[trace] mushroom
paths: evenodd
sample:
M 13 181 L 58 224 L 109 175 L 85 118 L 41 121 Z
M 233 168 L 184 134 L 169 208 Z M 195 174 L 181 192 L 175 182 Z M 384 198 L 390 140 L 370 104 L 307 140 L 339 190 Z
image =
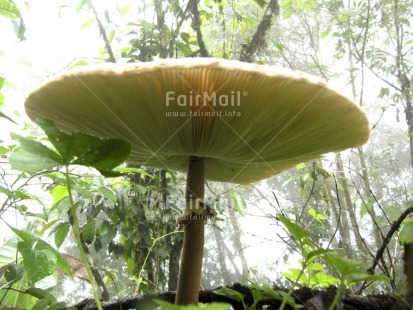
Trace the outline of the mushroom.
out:
M 120 138 L 131 143 L 133 149 L 128 162 L 147 166 L 187 172 L 185 210 L 178 222 L 185 225 L 184 241 L 176 299 L 177 304 L 190 304 L 198 302 L 204 242 L 204 221 L 215 214 L 212 210 L 204 207 L 204 179 L 242 184 L 252 183 L 277 174 L 299 163 L 315 159 L 326 153 L 339 151 L 364 144 L 369 138 L 369 125 L 366 115 L 357 104 L 331 88 L 318 78 L 299 72 L 260 65 L 208 58 L 186 59 L 175 60 L 169 59 L 147 63 L 104 65 L 67 73 L 47 83 L 30 94 L 25 103 L 26 112 L 32 120 L 41 117 L 54 121 L 57 127 L 67 132 L 82 131 L 106 138 Z

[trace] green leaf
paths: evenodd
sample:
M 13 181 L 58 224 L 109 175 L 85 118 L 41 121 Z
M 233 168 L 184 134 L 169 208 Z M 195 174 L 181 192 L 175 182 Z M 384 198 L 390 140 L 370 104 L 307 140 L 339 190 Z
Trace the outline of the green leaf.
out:
M 272 289 L 271 287 L 267 285 L 261 286 L 256 285 L 252 285 L 251 287 L 251 291 L 253 295 L 254 299 L 254 304 L 256 304 L 264 300 L 283 300 L 285 297 L 287 300 L 287 304 L 291 306 L 293 309 L 297 309 L 295 302 L 292 296 L 288 296 L 285 292 Z
M 251 288 L 252 295 L 253 293 L 255 303 L 265 300 L 273 300 L 271 299 L 278 300 L 282 300 L 283 298 L 279 291 L 274 290 L 268 286 L 258 287 L 260 286 L 253 285 Z
M 62 223 L 60 223 L 56 228 L 54 232 L 54 238 L 55 244 L 57 248 L 61 248 L 60 247 L 66 238 L 70 229 L 70 224 L 66 222 Z
M 324 269 L 324 265 L 319 263 L 312 263 L 306 268 L 310 271 L 323 271 Z M 318 254 L 317 256 L 319 256 Z
M 296 169 L 299 170 L 303 169 L 307 167 L 305 163 L 301 163 L 297 165 L 296 164 Z
M 54 219 L 49 221 L 41 228 L 40 232 L 40 236 L 41 235 L 50 228 L 54 226 L 58 220 L 59 219 Z M 50 219 L 46 219 L 46 221 L 48 220 Z
M 120 10 L 119 14 L 121 15 L 119 16 L 124 16 L 129 12 L 131 7 L 131 3 L 126 3 L 128 4 L 123 5 Z
M 46 299 L 38 299 L 35 304 L 31 309 L 32 310 L 43 310 L 48 309 L 48 305 L 50 304 L 50 300 Z
M 15 309 L 31 309 L 35 303 L 37 299 L 32 296 L 27 294 L 22 294 L 22 292 L 25 288 L 29 286 L 27 279 L 27 275 L 25 272 L 22 279 L 14 284 L 11 288 L 16 290 L 3 290 L 0 294 L 1 301 L 1 305 L 6 305 Z
M 403 212 L 402 208 L 401 208 L 398 206 L 384 206 L 383 208 L 384 212 L 388 218 L 392 221 L 396 221 L 400 216 Z
M 74 69 L 75 68 L 84 66 L 89 64 L 90 63 L 86 60 L 82 60 L 84 59 L 77 61 L 71 64 L 68 68 L 68 70 Z
M 56 298 L 49 292 L 45 290 L 38 288 L 29 288 L 25 290 L 25 293 L 37 298 L 38 299 L 48 299 L 50 303 L 51 302 L 55 302 L 56 300 Z
M 70 267 L 67 262 L 61 254 L 48 243 L 42 240 L 43 239 L 38 239 L 37 243 L 35 247 L 35 250 L 43 250 L 51 252 L 55 255 L 56 259 L 57 266 L 61 268 L 67 275 L 72 276 L 72 272 Z
M 347 275 L 357 273 L 363 268 L 367 266 L 366 262 L 362 262 L 346 258 L 337 254 L 327 254 L 324 259 L 326 262 L 338 272 L 340 273 L 341 277 L 345 278 Z
M 389 96 L 390 92 L 389 88 L 387 87 L 383 87 L 380 89 L 379 98 L 383 98 L 384 97 Z
M 9 147 L 3 146 L 0 145 L 0 155 L 4 155 L 9 153 L 11 150 Z
M 324 249 L 317 249 L 319 250 L 315 250 L 308 253 L 305 258 L 307 264 L 322 256 L 327 254 L 332 253 L 332 250 Z
M 119 177 L 125 175 L 122 173 L 120 173 L 114 170 L 108 169 L 100 169 L 96 168 L 102 176 L 107 177 Z
M 8 0 L 0 0 L 0 15 L 2 15 L 8 18 L 12 19 L 16 19 L 21 17 L 20 11 L 19 10 L 15 4 L 12 1 Z
M 63 163 L 62 159 L 58 154 L 41 143 L 29 138 L 25 137 L 12 133 L 11 135 L 13 139 L 18 140 L 20 144 L 20 148 L 10 156 L 10 162 L 13 168 L 18 170 L 31 172 L 35 171 L 39 171 L 47 169 L 64 164 Z
M 65 302 L 56 302 L 52 304 L 46 309 L 49 310 L 62 310 L 67 308 Z
M 329 31 L 325 30 L 327 31 L 322 31 L 320 34 L 320 38 L 323 39 L 327 38 L 329 34 Z
M 134 184 L 132 187 L 134 190 L 140 194 L 145 194 L 149 189 L 144 186 L 143 186 L 139 184 Z
M 36 140 L 21 136 L 17 134 L 13 133 L 12 132 L 11 137 L 16 140 L 20 143 L 21 150 L 22 149 L 31 153 L 43 156 L 43 157 L 57 161 L 61 161 L 61 157 L 55 152 Z
M 283 18 L 288 19 L 293 14 L 293 10 L 290 6 L 289 8 L 285 9 L 283 14 Z
M 274 43 L 276 48 L 282 53 L 284 52 L 284 45 L 279 41 L 277 41 Z
M 328 218 L 321 214 L 319 214 L 317 213 L 314 208 L 310 208 L 308 212 L 310 216 L 311 216 L 316 220 L 320 222 L 327 219 Z
M 189 44 L 182 42 L 178 42 L 177 45 L 178 50 L 185 56 L 186 56 L 190 55 L 193 52 Z
M 111 189 L 107 187 L 102 186 L 93 190 L 93 192 L 101 194 L 101 195 L 109 200 L 113 201 L 112 202 L 116 203 L 117 199 L 115 192 Z
M 225 296 L 238 302 L 239 302 L 243 301 L 244 297 L 240 292 L 234 290 L 227 287 L 223 287 L 213 291 L 213 293 L 220 295 Z
M 52 251 L 46 250 L 35 250 L 31 248 L 31 244 L 23 241 L 18 243 L 17 248 L 21 254 L 23 258 L 23 262 L 29 282 L 35 283 L 40 280 L 52 274 L 55 270 L 57 261 L 56 257 Z
M 98 229 L 99 233 L 102 237 L 102 241 L 104 241 L 107 243 L 111 242 L 116 236 L 117 232 L 117 226 L 105 220 L 105 221 L 102 222 Z
M 0 245 L 0 268 L 7 266 L 15 261 L 16 255 L 17 250 L 16 250 L 19 239 L 17 237 L 13 236 L 14 237 L 10 238 Z
M 170 310 L 194 310 L 198 309 L 198 307 L 194 305 L 184 306 L 179 305 L 175 305 L 175 304 L 160 300 L 156 300 L 155 298 L 154 302 L 158 304 L 161 308 L 161 309 Z
M 161 308 L 161 309 L 170 310 L 199 310 L 200 308 L 204 310 L 229 310 L 230 308 L 231 307 L 227 304 L 221 303 L 213 303 L 207 304 L 201 307 L 198 307 L 198 305 L 186 305 L 188 306 L 177 305 L 164 301 L 155 299 L 154 302 L 158 304 Z
M 50 307 L 46 309 L 48 310 L 60 310 L 67 309 L 66 304 L 64 301 L 58 301 L 60 302 L 56 302 L 48 306 Z
M 77 158 L 73 163 L 74 164 L 89 166 L 105 171 L 106 170 L 110 170 L 114 168 L 125 161 L 129 155 L 131 148 L 130 144 L 119 139 L 108 139 L 104 140 L 81 133 L 76 133 L 74 136 L 74 143 L 72 146 L 76 152 Z
M 12 263 L 7 266 L 2 268 L 6 268 L 4 275 L 6 280 L 7 281 L 9 286 L 21 280 L 24 274 L 24 269 L 22 265 L 19 265 Z
M 72 273 L 67 261 L 60 255 L 61 254 L 46 242 L 32 235 L 25 231 L 16 229 L 16 228 L 9 226 L 9 227 L 17 236 L 21 238 L 26 245 L 23 249 L 27 247 L 32 247 L 30 246 L 36 243 L 33 251 L 36 250 L 42 250 L 53 253 L 58 266 L 67 274 L 71 277 Z M 18 249 L 18 247 L 21 242 L 16 245 Z
M 343 14 L 339 14 L 338 13 L 337 18 L 340 22 L 344 22 L 350 17 L 347 15 Z
M 13 227 L 9 225 L 7 226 L 20 238 L 25 242 L 29 244 L 29 243 L 31 244 L 38 240 L 38 238 L 33 236 L 33 235 L 23 230 L 20 230 Z
M 14 196 L 12 192 L 8 189 L 2 186 L 0 186 L 0 193 L 2 193 L 11 198 L 15 197 Z
M 95 220 L 93 219 L 89 219 L 86 224 L 82 226 L 80 230 L 82 239 L 85 243 L 90 244 L 94 241 L 96 233 L 96 229 Z
M 305 283 L 307 280 L 306 274 L 302 272 L 302 270 L 294 268 L 292 268 L 285 272 L 281 273 L 282 276 L 295 282 L 299 281 L 301 283 Z
M 357 284 L 357 283 L 364 282 L 388 281 L 389 279 L 390 278 L 380 275 L 372 275 L 364 271 L 363 271 L 359 273 L 350 274 L 346 276 L 346 280 L 349 286 L 350 285 Z
M 310 237 L 310 233 L 307 230 L 300 226 L 292 222 L 284 216 L 280 215 L 278 218 L 284 225 L 292 236 L 298 241 L 301 243 L 301 242 L 304 238 L 308 238 Z
M 96 22 L 96 19 L 93 17 L 89 19 L 84 22 L 80 27 L 81 31 L 82 30 L 88 27 Z
M 0 111 L 0 117 L 4 118 L 16 124 L 17 124 L 13 119 L 7 116 L 7 115 Z
M 245 199 L 240 195 L 238 191 L 233 190 L 229 192 L 232 200 L 233 205 L 236 211 L 242 216 L 244 216 L 245 215 L 247 206 L 246 203 Z
M 400 231 L 399 236 L 399 241 L 403 243 L 409 243 L 413 242 L 413 219 L 409 219 L 404 222 L 403 226 Z
M 57 185 L 57 186 L 53 188 L 52 194 L 53 198 L 53 206 L 63 199 L 68 196 L 68 190 L 66 185 Z
M 323 286 L 326 287 L 330 286 L 331 285 L 336 285 L 340 283 L 340 279 L 334 277 L 330 275 L 328 275 L 323 272 L 319 272 L 319 273 L 312 277 L 312 282 Z
M 67 134 L 57 129 L 50 120 L 42 119 L 41 118 L 36 121 L 41 128 L 43 129 L 50 140 L 60 154 L 67 165 L 72 164 L 81 165 L 95 168 L 104 173 L 110 173 L 109 171 L 116 167 L 127 159 L 131 150 L 131 146 L 129 143 L 119 139 L 101 139 L 97 137 L 83 133 L 77 133 Z
M 64 164 L 70 164 L 70 162 L 75 156 L 74 150 L 70 150 L 73 143 L 73 136 L 63 132 L 57 129 L 52 121 L 42 118 L 36 119 L 36 123 L 41 127 L 48 137 L 50 141 L 62 157 Z
M 32 195 L 29 195 L 25 190 L 21 189 L 22 190 L 15 190 L 13 193 L 13 197 L 16 199 L 25 200 L 30 199 L 34 199 L 38 198 Z
M 254 0 L 254 2 L 258 4 L 261 8 L 264 8 L 267 4 L 265 0 Z
M 55 167 L 62 165 L 60 162 L 47 158 L 41 155 L 35 154 L 22 149 L 20 149 L 12 153 L 9 160 L 11 165 L 13 169 L 21 171 L 30 172 L 37 172 L 49 169 Z
M 16 29 L 15 27 L 15 33 L 18 38 L 22 41 L 26 39 L 25 35 L 26 31 L 26 28 L 24 22 L 22 18 L 20 18 L 19 25 L 20 26 Z

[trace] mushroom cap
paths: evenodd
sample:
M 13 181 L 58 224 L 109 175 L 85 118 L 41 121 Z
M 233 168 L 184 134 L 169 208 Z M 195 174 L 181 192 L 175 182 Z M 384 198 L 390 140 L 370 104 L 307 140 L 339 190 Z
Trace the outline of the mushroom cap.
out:
M 121 138 L 131 143 L 130 163 L 186 172 L 189 156 L 205 157 L 206 179 L 244 184 L 257 181 L 279 173 L 299 163 L 315 159 L 326 153 L 339 151 L 364 144 L 369 138 L 369 124 L 365 113 L 356 103 L 331 88 L 318 78 L 299 72 L 267 66 L 207 58 L 162 60 L 148 63 L 104 65 L 70 72 L 48 82 L 30 94 L 25 103 L 26 112 L 33 121 L 40 116 L 54 121 L 57 127 L 67 132 L 80 131 L 106 138 Z

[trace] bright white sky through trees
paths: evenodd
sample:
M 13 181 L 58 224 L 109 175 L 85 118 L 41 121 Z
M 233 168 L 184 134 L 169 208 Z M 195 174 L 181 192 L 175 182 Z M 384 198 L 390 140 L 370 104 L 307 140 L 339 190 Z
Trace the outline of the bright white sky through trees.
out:
M 98 57 L 99 37 L 96 27 L 91 27 L 84 29 L 80 29 L 83 21 L 88 18 L 84 12 L 76 13 L 74 7 L 61 8 L 60 18 L 57 14 L 60 1 L 46 0 L 37 0 L 32 2 L 27 12 L 24 5 L 17 3 L 22 12 L 27 30 L 26 34 L 27 40 L 19 42 L 14 32 L 12 23 L 8 19 L 0 18 L 0 39 L 2 43 L 0 50 L 0 72 L 12 85 L 4 90 L 6 94 L 6 104 L 15 108 L 22 109 L 25 95 L 44 80 L 61 71 L 72 62 L 78 58 Z
M 82 11 L 78 12 L 74 11 L 79 0 L 64 1 L 60 0 L 37 0 L 30 2 L 30 7 L 26 9 L 25 1 L 15 1 L 23 15 L 27 30 L 26 34 L 27 40 L 19 42 L 14 32 L 12 22 L 6 18 L 0 18 L 0 74 L 6 78 L 8 83 L 3 90 L 6 97 L 5 102 L 8 109 L 4 112 L 13 117 L 12 113 L 15 109 L 24 115 L 23 105 L 25 96 L 34 88 L 47 79 L 63 71 L 71 64 L 81 59 L 89 59 L 92 64 L 99 55 L 99 51 L 104 45 L 95 23 L 81 30 L 81 25 L 94 16 L 89 12 Z M 261 242 L 265 238 L 277 241 L 259 243 L 259 239 L 247 238 L 246 246 L 255 245 L 247 248 L 250 265 L 266 266 L 270 258 L 274 260 L 276 255 L 283 255 L 282 250 L 278 250 L 282 244 L 275 234 L 275 226 L 269 226 L 265 219 L 257 217 L 250 217 L 240 219 L 250 227 L 249 232 L 262 237 Z M 13 125 L 9 122 L 1 119 L 0 139 L 9 140 L 9 130 L 19 131 L 21 127 Z M 98 0 L 93 2 L 100 13 L 104 7 L 114 6 L 115 1 L 105 0 Z M 394 113 L 386 113 L 393 125 L 401 127 L 401 131 L 405 130 L 404 123 L 394 124 Z M 333 51 L 329 52 L 328 43 L 324 49 L 325 57 L 332 60 Z M 372 79 L 371 86 L 367 88 L 367 96 L 369 90 L 380 86 Z M 261 212 L 255 209 L 247 212 L 257 214 Z M 345 93 L 351 96 L 351 90 L 347 87 Z M 261 183 L 262 191 L 269 190 L 264 188 L 265 183 Z M 4 231 L 0 231 L 0 241 L 2 240 Z M 346 85 L 340 85 L 331 81 L 337 86 L 342 88 Z M 66 6 L 69 2 L 73 6 Z M 371 122 L 376 121 L 370 117 Z M 60 7 L 60 17 L 58 13 Z
M 20 42 L 15 35 L 12 22 L 6 18 L 0 18 L 0 74 L 6 78 L 7 83 L 3 89 L 6 107 L 3 111 L 13 118 L 14 111 L 18 111 L 26 121 L 31 122 L 24 114 L 24 100 L 28 93 L 45 81 L 65 70 L 76 61 L 83 59 L 90 60 L 91 64 L 99 59 L 99 49 L 103 48 L 104 44 L 99 34 L 97 24 L 82 29 L 82 24 L 94 16 L 89 12 L 76 12 L 75 7 L 79 1 L 36 0 L 30 1 L 30 5 L 27 9 L 23 1 L 15 1 L 23 16 L 26 27 L 26 40 Z M 268 235 L 269 231 L 274 231 L 274 225 L 270 228 L 268 222 L 259 210 L 248 210 L 248 213 L 261 214 L 257 217 L 245 217 L 240 219 L 244 227 L 252 227 L 247 230 L 251 235 L 245 240 L 246 254 L 250 267 L 259 266 L 264 267 L 273 264 L 268 261 L 276 260 L 278 255 L 282 256 L 283 252 L 279 250 L 282 245 L 281 239 L 274 243 L 275 234 Z M 17 126 L 5 120 L 0 120 L 2 124 L 0 132 L 0 140 L 10 140 L 10 131 L 19 133 L 23 126 Z M 16 212 L 6 212 L 2 217 L 11 223 L 16 223 Z M 97 11 L 109 6 L 111 1 L 94 1 Z M 0 244 L 6 237 L 4 229 L 0 233 Z M 66 6 L 70 2 L 74 6 Z M 19 122 L 19 117 L 14 117 Z M 60 17 L 58 14 L 60 6 Z

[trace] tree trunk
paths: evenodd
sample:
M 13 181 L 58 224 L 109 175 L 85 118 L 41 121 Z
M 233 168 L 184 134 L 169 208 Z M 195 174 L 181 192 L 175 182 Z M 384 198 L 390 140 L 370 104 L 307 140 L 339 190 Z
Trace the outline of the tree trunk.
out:
M 231 275 L 230 274 L 228 270 L 226 265 L 226 261 L 225 257 L 226 257 L 225 253 L 225 249 L 223 245 L 223 239 L 221 231 L 217 228 L 213 227 L 211 228 L 214 234 L 217 245 L 218 256 L 218 260 L 220 267 L 221 273 L 223 277 L 224 281 L 225 284 L 229 284 L 232 283 Z
M 364 199 L 370 201 L 374 200 L 373 199 L 372 192 L 369 178 L 367 165 L 365 159 L 365 155 L 362 148 L 361 147 L 357 150 L 359 150 L 359 157 L 360 163 L 362 170 L 362 176 L 365 194 L 364 192 Z M 372 229 L 375 243 L 374 250 L 376 250 L 381 246 L 382 240 L 382 239 L 379 228 L 376 223 L 376 219 L 377 217 L 373 206 L 369 210 L 369 215 L 371 216 L 372 222 Z
M 166 238 L 166 242 L 170 245 L 169 257 L 168 266 L 168 291 L 174 291 L 177 289 L 177 285 L 179 272 L 179 262 L 181 250 L 182 250 L 183 240 L 176 235 L 171 235 Z M 168 202 L 169 194 L 166 174 L 166 170 L 161 170 L 160 174 L 161 178 L 161 189 L 163 204 L 165 208 L 169 208 Z M 166 234 L 171 233 L 176 227 L 167 226 L 166 230 Z
M 341 237 L 338 242 L 344 250 L 347 257 L 352 259 L 352 248 L 348 218 L 347 216 L 341 207 L 337 208 L 335 201 L 336 199 L 332 193 L 332 190 L 336 192 L 337 197 L 339 197 L 339 193 L 332 189 L 328 191 L 328 193 L 330 199 L 329 204 L 335 218 L 336 224 L 338 226 L 339 236 Z
M 351 198 L 350 193 L 346 179 L 346 177 L 342 160 L 340 152 L 336 156 L 336 163 L 338 172 L 337 173 L 338 181 L 343 189 L 344 201 L 342 201 L 343 206 L 345 207 L 344 210 L 347 211 L 350 219 L 352 231 L 353 231 L 356 243 L 357 249 L 359 251 L 363 249 L 363 244 L 357 222 L 357 218 L 354 211 L 354 205 Z
M 241 230 L 239 224 L 238 225 L 237 215 L 233 208 L 231 207 L 229 208 L 228 209 L 228 213 L 231 224 L 233 228 L 232 240 L 234 247 L 235 250 L 238 254 L 240 258 L 242 266 L 242 275 L 244 275 L 248 274 L 248 266 L 243 247 L 241 240 Z M 227 194 L 227 201 L 230 206 L 231 198 L 228 191 Z
M 413 112 L 412 99 L 411 80 L 407 77 L 411 76 L 410 68 L 405 62 L 404 58 L 403 45 L 407 43 L 403 41 L 403 31 L 399 17 L 399 1 L 395 0 L 394 4 L 393 15 L 395 29 L 396 39 L 395 37 L 396 45 L 396 66 L 397 70 L 396 76 L 401 86 L 399 87 L 401 88 L 400 93 L 402 100 L 404 99 L 405 103 L 405 114 L 406 120 L 408 127 L 408 132 L 410 148 L 410 158 L 412 169 L 413 167 Z

